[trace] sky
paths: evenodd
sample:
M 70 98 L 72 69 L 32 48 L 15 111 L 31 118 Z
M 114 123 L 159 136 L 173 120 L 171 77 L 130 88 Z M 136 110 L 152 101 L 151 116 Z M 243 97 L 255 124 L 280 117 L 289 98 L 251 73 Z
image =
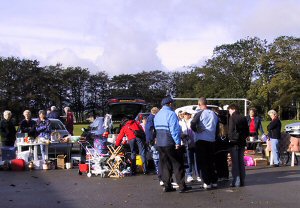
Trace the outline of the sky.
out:
M 0 5 L 0 56 L 5 57 L 13 56 L 21 58 L 38 60 L 42 66 L 53 65 L 60 63 L 65 67 L 72 66 L 78 66 L 89 69 L 93 73 L 100 71 L 105 71 L 110 75 L 128 74 L 154 70 L 172 71 L 177 70 L 186 70 L 188 66 L 200 66 L 212 56 L 214 47 L 224 44 L 229 44 L 248 37 L 258 37 L 269 42 L 282 35 L 300 37 L 300 0 L 294 0 L 143 0 L 8 0 L 1 0 Z

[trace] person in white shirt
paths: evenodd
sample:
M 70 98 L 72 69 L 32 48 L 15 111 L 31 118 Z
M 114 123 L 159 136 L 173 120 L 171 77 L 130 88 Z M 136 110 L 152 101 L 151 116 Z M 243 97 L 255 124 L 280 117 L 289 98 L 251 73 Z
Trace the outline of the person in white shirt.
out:
M 191 128 L 190 126 L 192 118 L 192 117 L 191 113 L 187 111 L 183 111 L 183 118 L 179 123 L 181 127 L 182 131 L 182 141 L 186 148 L 187 161 L 188 167 L 186 170 L 187 182 L 189 183 L 193 181 L 194 181 L 193 174 L 194 171 L 196 178 L 197 176 L 197 181 L 201 181 L 196 161 L 196 155 L 194 137 L 194 133 Z

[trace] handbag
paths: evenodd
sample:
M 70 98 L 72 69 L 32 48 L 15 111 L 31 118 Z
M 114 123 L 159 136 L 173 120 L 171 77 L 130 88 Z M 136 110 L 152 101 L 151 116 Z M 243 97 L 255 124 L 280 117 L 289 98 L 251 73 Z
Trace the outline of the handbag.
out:
M 233 132 L 232 132 L 229 138 L 229 141 L 232 142 L 238 142 L 240 139 L 240 135 L 236 128 L 236 124 Z
M 267 151 L 272 151 L 272 146 L 271 141 L 269 138 L 266 142 L 267 145 L 266 150 Z

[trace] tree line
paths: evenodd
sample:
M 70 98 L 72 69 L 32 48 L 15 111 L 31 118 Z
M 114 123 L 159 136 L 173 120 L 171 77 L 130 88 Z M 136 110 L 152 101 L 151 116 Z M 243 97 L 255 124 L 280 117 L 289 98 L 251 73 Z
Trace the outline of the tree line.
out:
M 243 39 L 231 44 L 225 44 L 214 48 L 213 55 L 201 66 L 191 66 L 184 72 L 167 72 L 159 70 L 145 71 L 134 74 L 122 74 L 110 77 L 107 72 L 103 71 L 93 74 L 86 68 L 78 67 L 64 67 L 60 64 L 45 66 L 41 66 L 38 60 L 21 59 L 16 57 L 0 57 L 0 113 L 9 108 L 17 119 L 21 119 L 23 110 L 28 109 L 32 111 L 35 116 L 40 109 L 46 109 L 53 105 L 61 109 L 65 106 L 69 106 L 74 112 L 78 121 L 82 121 L 89 114 L 105 114 L 107 98 L 123 95 L 144 98 L 148 103 L 147 108 L 149 109 L 153 106 L 160 106 L 160 100 L 168 94 L 177 97 L 199 97 L 203 96 L 211 98 L 246 98 L 251 101 L 250 106 L 255 106 L 263 117 L 269 109 L 276 109 L 282 117 L 299 119 L 300 113 L 300 70 L 299 66 L 300 58 L 300 38 L 282 36 L 277 38 L 271 43 L 256 37 Z M 226 103 L 220 101 L 214 104 L 222 105 Z M 178 105 L 183 104 L 178 101 Z

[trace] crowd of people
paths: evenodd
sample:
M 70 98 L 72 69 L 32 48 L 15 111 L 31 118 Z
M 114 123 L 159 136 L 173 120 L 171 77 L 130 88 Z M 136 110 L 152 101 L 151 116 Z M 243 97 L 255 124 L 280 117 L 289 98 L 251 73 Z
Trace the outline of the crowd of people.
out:
M 173 109 L 174 101 L 171 97 L 166 97 L 161 101 L 162 108 L 153 107 L 149 116 L 143 116 L 139 123 L 132 117 L 128 116 L 122 120 L 120 132 L 116 140 L 116 146 L 121 145 L 125 135 L 129 144 L 131 155 L 131 174 L 136 175 L 136 156 L 138 152 L 141 155 L 144 174 L 148 174 L 147 156 L 147 151 L 151 151 L 155 167 L 160 183 L 163 187 L 164 192 L 171 192 L 175 191 L 173 179 L 173 173 L 180 193 L 188 192 L 191 188 L 188 184 L 194 181 L 202 182 L 204 189 L 218 188 L 218 181 L 229 180 L 228 157 L 228 153 L 230 153 L 231 161 L 231 171 L 232 179 L 229 186 L 236 187 L 240 187 L 245 185 L 245 179 L 246 175 L 245 171 L 244 156 L 245 147 L 252 149 L 258 148 L 254 145 L 247 145 L 246 139 L 258 140 L 259 130 L 264 136 L 264 131 L 262 127 L 261 120 L 257 115 L 255 108 L 251 108 L 248 116 L 242 116 L 239 112 L 237 105 L 233 104 L 228 106 L 228 111 L 221 111 L 217 109 L 209 109 L 207 105 L 207 101 L 204 97 L 198 99 L 198 111 L 183 110 L 177 115 Z M 23 112 L 24 120 L 21 121 L 17 131 L 11 119 L 13 114 L 9 111 L 4 111 L 3 118 L 0 123 L 0 133 L 2 146 L 14 146 L 17 132 L 27 134 L 28 137 L 36 137 L 50 139 L 51 127 L 50 118 L 59 119 L 63 119 L 69 133 L 73 135 L 74 116 L 69 107 L 64 107 L 65 115 L 61 117 L 54 105 L 48 112 L 40 110 L 36 121 L 31 118 L 31 113 L 28 109 Z M 267 114 L 271 117 L 271 121 L 267 128 L 268 132 L 268 138 L 271 142 L 274 168 L 279 166 L 279 152 L 278 141 L 281 136 L 281 123 L 275 110 L 270 110 Z M 42 158 L 45 159 L 45 146 L 41 145 Z
M 162 107 L 160 110 L 156 107 L 151 109 L 151 114 L 147 117 L 143 117 L 143 121 L 139 123 L 132 118 L 127 118 L 124 123 L 118 136 L 116 144 L 117 146 L 121 145 L 123 137 L 127 136 L 132 154 L 131 158 L 133 162 L 138 151 L 143 159 L 144 174 L 147 174 L 147 166 L 146 151 L 150 149 L 153 157 L 156 172 L 165 193 L 176 191 L 174 187 L 173 174 L 181 194 L 188 191 L 192 188 L 187 185 L 193 181 L 202 182 L 204 189 L 218 188 L 218 181 L 229 180 L 228 157 L 228 153 L 230 153 L 231 163 L 231 171 L 232 179 L 230 182 L 230 187 L 240 187 L 245 185 L 246 172 L 245 174 L 244 154 L 245 148 L 254 149 L 257 147 L 253 145 L 247 145 L 246 139 L 258 139 L 259 131 L 264 135 L 261 120 L 256 114 L 255 108 L 251 108 L 247 117 L 240 114 L 237 105 L 233 104 L 228 106 L 228 111 L 222 112 L 217 109 L 209 109 L 207 105 L 207 100 L 203 97 L 198 100 L 198 111 L 182 110 L 177 116 L 173 108 L 174 100 L 170 97 L 166 97 L 161 101 Z M 272 142 L 272 151 L 275 167 L 279 166 L 278 151 L 278 141 L 280 137 L 281 124 L 276 112 L 272 110 L 268 112 L 272 120 L 268 126 L 268 137 Z M 145 131 L 145 139 L 136 133 L 142 129 Z M 132 173 L 135 174 L 135 162 L 132 168 Z
M 48 113 L 44 110 L 40 110 L 38 113 L 38 118 L 35 120 L 32 119 L 31 113 L 28 109 L 23 112 L 24 119 L 19 123 L 17 130 L 16 131 L 15 125 L 12 121 L 12 115 L 11 111 L 7 110 L 3 112 L 3 118 L 0 122 L 0 130 L 1 142 L 2 146 L 10 147 L 15 146 L 16 139 L 17 133 L 23 134 L 30 138 L 35 138 L 46 139 L 50 140 L 51 134 L 51 123 L 49 119 L 59 119 L 64 121 L 66 127 L 69 133 L 73 136 L 73 131 L 74 117 L 72 112 L 71 112 L 69 107 L 64 108 L 65 112 L 65 116 L 60 116 L 59 112 L 55 106 L 52 106 Z M 45 160 L 45 145 L 41 144 L 40 147 L 41 149 L 42 159 Z

